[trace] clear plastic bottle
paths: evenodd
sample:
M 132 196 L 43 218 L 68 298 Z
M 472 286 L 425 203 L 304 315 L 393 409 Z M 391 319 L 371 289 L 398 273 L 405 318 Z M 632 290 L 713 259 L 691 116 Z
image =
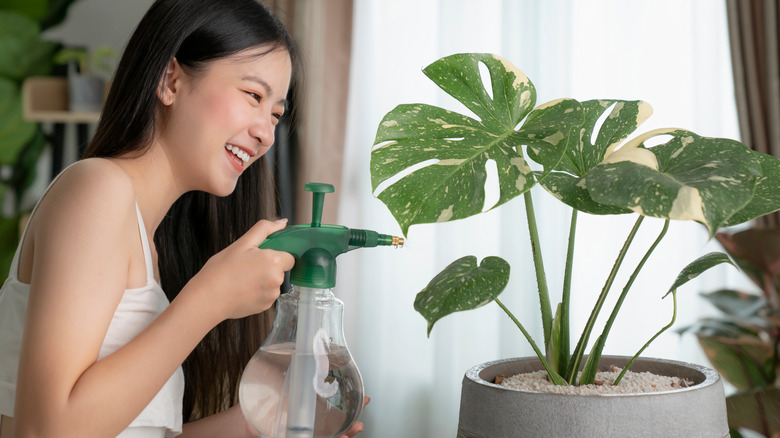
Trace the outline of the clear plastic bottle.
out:
M 357 419 L 363 407 L 363 382 L 345 342 L 342 327 L 343 303 L 334 296 L 331 290 L 294 286 L 292 290 L 277 300 L 277 313 L 271 332 L 266 340 L 246 366 L 239 386 L 239 397 L 242 410 L 247 420 L 263 437 L 284 438 L 306 438 L 335 437 L 345 432 Z
M 342 327 L 343 303 L 334 297 L 332 290 L 336 283 L 336 257 L 353 249 L 383 246 L 403 246 L 403 238 L 360 229 L 350 229 L 342 226 L 321 224 L 324 195 L 335 190 L 330 184 L 308 183 L 304 188 L 312 193 L 312 224 L 289 226 L 272 234 L 260 245 L 261 249 L 286 251 L 295 257 L 295 265 L 290 272 L 292 291 L 277 300 L 276 316 L 270 335 L 246 366 L 239 387 L 239 398 L 244 417 L 263 437 L 284 438 L 330 438 L 344 433 L 357 419 L 363 407 L 363 382 L 346 345 Z

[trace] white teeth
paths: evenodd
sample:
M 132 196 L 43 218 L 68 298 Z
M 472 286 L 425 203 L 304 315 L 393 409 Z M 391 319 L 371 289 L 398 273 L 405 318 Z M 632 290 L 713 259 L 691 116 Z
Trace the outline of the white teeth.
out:
M 250 157 L 249 154 L 243 151 L 239 148 L 235 146 L 226 143 L 225 146 L 226 149 L 231 152 L 244 162 L 248 161 Z

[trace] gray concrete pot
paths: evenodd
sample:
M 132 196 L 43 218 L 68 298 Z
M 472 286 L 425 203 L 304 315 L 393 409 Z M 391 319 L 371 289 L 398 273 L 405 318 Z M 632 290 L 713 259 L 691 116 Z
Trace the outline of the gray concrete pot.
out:
M 723 387 L 720 377 L 714 370 L 697 365 L 660 359 L 640 358 L 629 369 L 636 372 L 647 371 L 656 374 L 678 377 L 694 381 L 693 385 L 684 389 L 648 394 L 576 395 L 555 394 L 507 388 L 491 383 L 497 375 L 513 375 L 543 369 L 538 357 L 500 360 L 481 364 L 468 370 L 463 381 L 457 438 L 548 437 L 651 437 L 720 438 L 729 436 Z M 612 365 L 622 367 L 629 361 L 629 357 L 603 356 L 601 363 L 602 369 Z

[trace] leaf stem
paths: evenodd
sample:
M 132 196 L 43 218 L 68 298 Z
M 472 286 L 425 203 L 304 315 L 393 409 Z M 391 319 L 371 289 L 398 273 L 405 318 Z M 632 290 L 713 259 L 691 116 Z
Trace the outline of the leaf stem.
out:
M 583 331 L 574 351 L 568 370 L 567 377 L 569 384 L 573 384 L 582 360 L 590 335 L 593 330 L 597 317 L 604 303 L 618 271 L 633 240 L 645 216 L 639 215 L 639 216 L 628 236 L 616 259 L 612 269 L 605 283 Z
M 625 366 L 612 385 L 618 385 L 620 381 L 633 363 L 650 344 L 660 335 L 672 326 L 676 320 L 677 310 L 677 303 L 676 296 L 677 290 L 673 288 L 672 292 L 673 302 L 673 315 L 670 323 L 665 326 L 645 343 L 642 347 L 632 358 Z
M 639 263 L 626 284 L 619 297 L 611 315 L 610 316 L 605 326 L 603 333 L 606 336 L 615 320 L 622 304 L 626 297 L 636 278 L 654 250 L 665 236 L 668 230 L 670 222 L 670 219 L 666 219 L 662 230 L 658 236 Z
M 531 193 L 530 190 L 524 193 L 524 196 L 527 218 L 529 232 L 537 282 L 544 337 L 544 346 L 548 344 L 552 328 L 552 309 L 550 301 L 546 277 L 542 257 L 541 248 Z
M 659 235 L 647 251 L 632 273 L 621 293 L 609 317 L 599 338 L 601 342 L 597 342 L 592 349 L 588 359 L 593 365 L 590 373 L 584 373 L 579 384 L 590 384 L 595 376 L 595 370 L 601 357 L 607 338 L 612 326 L 627 295 L 635 280 L 652 253 L 667 233 L 671 221 L 667 218 Z
M 557 385 L 566 385 L 567 383 L 562 377 L 551 369 L 543 354 L 533 339 L 516 317 L 512 313 L 498 298 L 493 299 L 509 317 L 521 331 L 540 360 L 542 364 L 552 381 Z
M 560 329 L 559 364 L 559 370 L 565 372 L 568 368 L 569 357 L 570 351 L 570 304 L 571 282 L 573 267 L 575 240 L 578 213 L 578 209 L 572 209 L 568 242 L 567 255 L 564 276 L 562 294 L 560 320 L 561 318 Z

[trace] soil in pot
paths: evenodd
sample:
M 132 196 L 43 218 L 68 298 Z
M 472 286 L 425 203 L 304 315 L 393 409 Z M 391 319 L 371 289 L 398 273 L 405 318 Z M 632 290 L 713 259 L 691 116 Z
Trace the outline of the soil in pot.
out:
M 693 385 L 693 381 L 678 377 L 660 375 L 649 372 L 639 372 L 627 371 L 617 386 L 613 384 L 623 369 L 612 365 L 608 371 L 598 371 L 593 384 L 577 386 L 564 386 L 552 384 L 544 370 L 518 374 L 511 376 L 498 375 L 493 383 L 511 388 L 532 391 L 539 391 L 560 394 L 579 394 L 583 395 L 649 393 L 686 388 Z

